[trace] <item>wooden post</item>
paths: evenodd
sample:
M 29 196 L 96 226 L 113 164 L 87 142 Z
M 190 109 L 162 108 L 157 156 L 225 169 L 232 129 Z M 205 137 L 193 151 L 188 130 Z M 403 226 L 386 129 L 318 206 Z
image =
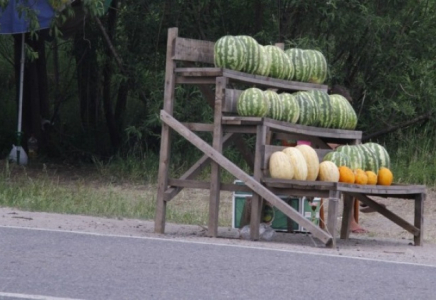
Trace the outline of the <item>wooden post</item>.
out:
M 217 237 L 218 226 L 220 191 L 220 168 L 219 164 L 215 162 L 211 162 L 211 175 L 210 190 L 209 213 L 208 235 L 212 237 Z M 228 80 L 224 77 L 217 77 L 216 80 L 215 103 L 214 110 L 214 121 L 213 140 L 212 145 L 214 149 L 222 154 L 223 131 L 221 122 L 222 118 L 222 105 L 224 101 L 225 94 L 225 90 Z
M 168 175 L 170 159 L 171 137 L 170 127 L 166 124 L 162 123 L 160 156 L 159 159 L 158 186 L 156 203 L 155 226 L 155 233 L 164 233 L 165 231 L 166 205 L 165 196 L 165 191 L 168 185 Z M 178 28 L 170 28 L 168 31 L 167 47 L 165 76 L 164 101 L 163 110 L 170 115 L 173 114 L 175 91 L 175 74 L 174 72 L 176 65 L 172 58 L 175 41 L 178 36 Z
M 354 198 L 351 196 L 347 194 L 343 193 L 343 201 L 344 203 L 342 219 L 341 233 L 340 238 L 343 239 L 347 239 L 349 238 L 350 230 L 350 225 L 353 217 L 354 217 L 352 212 L 353 210 L 353 206 Z
M 426 198 L 426 194 L 424 193 L 420 193 L 415 196 L 415 200 L 414 219 L 414 226 L 418 228 L 420 230 L 419 234 L 414 236 L 414 245 L 417 246 L 421 246 L 423 245 L 423 241 L 424 217 L 424 202 Z
M 262 176 L 262 169 L 261 167 L 262 159 L 261 155 L 262 151 L 262 147 L 266 140 L 267 131 L 266 127 L 262 124 L 257 126 L 256 142 L 255 149 L 255 157 L 254 170 L 253 179 L 260 183 Z M 253 240 L 259 240 L 259 227 L 261 219 L 262 204 L 262 198 L 258 194 L 254 193 L 251 202 L 250 232 L 250 238 Z
M 340 194 L 341 193 L 335 190 L 331 190 L 329 193 L 328 215 L 327 228 L 329 233 L 332 237 L 332 243 L 326 246 L 328 246 L 332 248 L 336 247 L 337 227 L 337 216 L 339 204 Z

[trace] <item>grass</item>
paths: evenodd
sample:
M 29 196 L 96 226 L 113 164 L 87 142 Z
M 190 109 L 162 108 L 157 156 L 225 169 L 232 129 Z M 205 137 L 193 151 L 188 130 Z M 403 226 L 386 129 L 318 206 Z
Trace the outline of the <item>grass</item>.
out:
M 5 162 L 0 173 L 0 206 L 12 207 L 28 211 L 39 211 L 69 214 L 77 214 L 116 218 L 132 218 L 148 220 L 153 220 L 155 215 L 157 183 L 137 179 L 138 173 L 133 172 L 130 178 L 126 169 L 131 168 L 127 166 L 121 172 L 113 173 L 113 165 L 83 168 L 69 168 L 63 171 L 61 166 L 49 166 L 44 165 L 23 167 Z M 208 191 L 192 189 L 185 189 L 167 204 L 166 220 L 170 223 L 207 225 L 208 219 Z M 220 212 L 220 226 L 231 226 L 231 193 L 222 192 Z

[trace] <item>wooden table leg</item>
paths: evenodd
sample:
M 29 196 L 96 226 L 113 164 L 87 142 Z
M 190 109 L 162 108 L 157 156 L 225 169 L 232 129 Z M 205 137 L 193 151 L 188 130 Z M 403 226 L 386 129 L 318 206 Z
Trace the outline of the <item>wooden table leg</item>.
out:
M 337 221 L 338 205 L 340 197 L 340 192 L 336 191 L 330 191 L 329 196 L 328 214 L 327 229 L 329 233 L 332 237 L 332 243 L 329 245 L 326 246 L 333 248 L 336 247 L 337 227 Z
M 422 193 L 421 194 L 417 194 L 415 197 L 415 201 L 414 222 L 414 226 L 418 228 L 420 230 L 419 234 L 414 236 L 414 245 L 417 246 L 422 246 L 423 244 L 423 232 L 424 226 L 423 228 L 424 207 L 424 203 L 426 196 L 426 194 Z
M 349 238 L 350 230 L 350 226 L 353 216 L 354 218 L 352 211 L 353 211 L 354 201 L 353 197 L 349 195 L 343 193 L 344 205 L 342 219 L 341 233 L 340 238 L 343 239 L 347 239 Z

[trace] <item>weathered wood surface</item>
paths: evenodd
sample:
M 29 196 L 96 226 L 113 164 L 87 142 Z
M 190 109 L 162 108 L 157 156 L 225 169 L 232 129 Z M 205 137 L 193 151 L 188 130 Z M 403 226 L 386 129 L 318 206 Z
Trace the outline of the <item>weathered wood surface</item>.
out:
M 416 194 L 426 193 L 426 187 L 423 185 L 406 185 L 394 184 L 390 186 L 374 185 L 362 185 L 354 184 L 338 183 L 337 189 L 342 192 L 353 193 L 358 193 L 370 195 L 385 196 L 389 197 L 394 196 L 400 196 L 406 199 L 415 199 Z
M 333 243 L 331 235 L 321 229 L 303 216 L 297 211 L 280 198 L 250 176 L 204 141 L 184 126 L 173 117 L 163 110 L 161 110 L 160 117 L 162 121 L 190 142 L 222 167 L 234 176 L 245 183 L 252 190 L 271 204 L 275 206 L 289 217 L 312 233 L 312 235 L 322 241 L 327 246 L 331 247 Z
M 414 226 L 420 230 L 420 234 L 414 236 L 414 242 L 415 246 L 422 246 L 423 244 L 424 219 L 424 202 L 426 198 L 426 193 L 423 193 L 415 195 L 414 220 Z
M 175 60 L 185 61 L 200 62 L 210 64 L 214 64 L 214 42 L 177 37 L 174 42 L 173 53 L 172 59 Z
M 174 179 L 170 178 L 168 181 L 169 187 L 174 189 L 178 187 L 183 188 L 204 189 L 209 190 L 210 188 L 210 182 L 208 181 L 189 179 Z M 223 183 L 221 181 L 220 186 L 221 191 L 240 192 L 252 193 L 252 190 L 248 187 L 244 185 L 239 184 Z
M 155 233 L 164 233 L 165 229 L 166 208 L 165 193 L 168 183 L 168 175 L 170 159 L 171 139 L 170 128 L 166 124 L 162 124 L 160 153 L 159 160 L 158 183 L 158 187 L 156 203 L 155 226 Z M 173 114 L 175 93 L 175 77 L 174 75 L 175 63 L 172 58 L 173 48 L 174 43 L 178 35 L 178 28 L 172 28 L 168 30 L 165 77 L 164 98 L 163 107 L 167 114 L 171 115 Z

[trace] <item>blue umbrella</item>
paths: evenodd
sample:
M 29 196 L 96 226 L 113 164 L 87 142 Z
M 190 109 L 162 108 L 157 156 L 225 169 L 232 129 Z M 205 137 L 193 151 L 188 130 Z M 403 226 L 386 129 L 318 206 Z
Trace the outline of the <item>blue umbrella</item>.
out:
M 21 130 L 22 116 L 23 86 L 24 85 L 25 39 L 25 33 L 30 31 L 32 29 L 37 30 L 49 28 L 51 21 L 55 15 L 55 11 L 47 0 L 10 0 L 4 10 L 0 10 L 0 34 L 22 34 L 22 43 L 20 69 L 19 101 L 18 116 L 17 141 L 17 146 L 14 145 L 8 158 L 20 164 L 27 164 L 27 156 L 24 150 L 21 146 L 21 138 L 22 134 Z M 31 10 L 31 13 L 35 14 L 38 24 L 34 24 L 38 28 L 31 28 L 29 19 L 26 14 L 21 12 L 25 8 Z

